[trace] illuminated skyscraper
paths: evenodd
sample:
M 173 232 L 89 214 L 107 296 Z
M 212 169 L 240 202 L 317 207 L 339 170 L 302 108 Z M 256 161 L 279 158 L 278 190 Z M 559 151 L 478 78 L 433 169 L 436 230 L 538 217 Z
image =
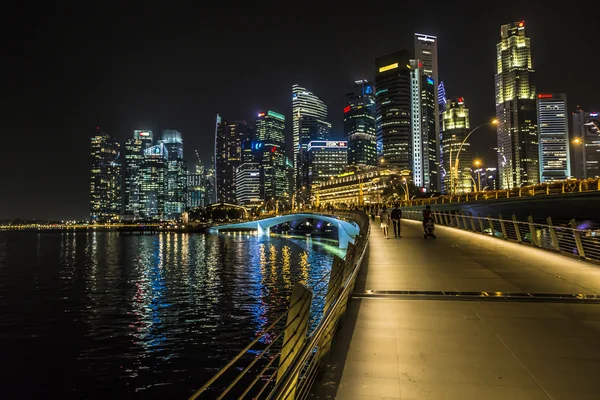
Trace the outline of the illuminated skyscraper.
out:
M 183 158 L 183 142 L 181 132 L 174 130 L 164 130 L 160 142 L 163 143 L 167 153 L 167 169 L 165 179 L 165 219 L 170 220 L 177 220 L 185 210 L 187 196 L 186 192 L 187 188 L 187 166 Z
M 462 144 L 470 130 L 469 111 L 465 106 L 464 99 L 460 97 L 456 99 L 448 99 L 445 110 L 442 115 L 442 143 L 443 163 L 442 168 L 445 172 L 443 185 L 446 193 L 452 193 L 453 185 L 456 193 L 466 193 L 471 192 L 472 184 L 471 177 L 471 167 L 472 161 L 469 141 Z M 458 157 L 458 168 L 456 168 L 457 155 Z
M 440 147 L 439 134 L 441 131 L 441 111 L 439 101 L 440 96 L 439 91 L 438 65 L 437 44 L 437 36 L 415 33 L 415 59 L 419 60 L 422 73 L 433 80 L 434 126 L 434 131 L 429 131 L 429 156 L 428 154 L 431 174 L 431 182 L 425 182 L 425 187 L 430 191 L 437 191 L 441 190 L 441 180 L 439 171 L 440 159 Z M 429 103 L 429 100 L 424 99 L 425 104 Z M 434 139 L 434 132 L 438 132 L 437 133 Z M 431 118 L 427 116 L 424 118 Z
M 443 113 L 446 109 L 447 101 L 444 82 L 442 80 L 438 86 L 438 95 L 437 100 L 439 113 L 438 118 L 439 123 L 438 140 L 438 150 L 439 158 L 438 162 L 439 188 L 438 190 L 442 192 L 446 192 L 445 183 L 445 178 L 446 172 L 443 166 L 445 165 L 444 154 L 442 148 L 442 143 Z
M 386 166 L 402 169 L 413 170 L 411 115 L 411 99 L 410 58 L 408 50 L 403 49 L 379 57 L 375 60 L 376 74 L 375 84 L 376 88 L 376 123 L 378 156 Z
M 592 178 L 600 176 L 600 117 L 598 112 L 586 112 L 578 108 L 573 114 L 573 140 L 572 144 L 573 158 L 573 175 L 578 178 L 583 179 Z
M 353 165 L 372 166 L 377 165 L 376 132 L 375 119 L 375 87 L 366 80 L 356 80 L 352 91 L 346 95 L 347 102 L 344 111 L 344 134 L 348 143 L 348 164 Z
M 145 220 L 161 220 L 165 219 L 165 193 L 166 195 L 165 185 L 167 170 L 168 152 L 164 144 L 161 142 L 144 150 L 144 158 L 140 168 L 140 219 Z
M 144 157 L 144 150 L 153 145 L 153 135 L 152 131 L 138 130 L 134 130 L 133 138 L 127 139 L 125 143 L 125 179 L 124 202 L 124 208 L 125 218 L 133 220 L 139 219 L 140 215 L 140 170 Z
M 438 191 L 439 147 L 438 133 L 436 127 L 437 116 L 436 111 L 437 100 L 435 96 L 436 86 L 434 80 L 423 72 L 423 64 L 418 60 L 410 60 L 411 92 L 411 116 L 413 167 L 412 173 L 414 185 L 426 192 L 433 192 Z
M 259 206 L 264 203 L 264 199 L 261 195 L 261 186 L 260 167 L 259 163 L 253 162 L 248 162 L 240 165 L 236 170 L 236 200 L 237 204 L 247 206 Z
M 262 112 L 258 113 L 255 132 L 257 141 L 268 141 L 280 143 L 282 146 L 285 142 L 285 136 L 284 132 L 285 126 L 285 116 L 273 111 L 269 110 L 266 112 Z
M 516 22 L 501 26 L 501 40 L 497 45 L 497 72 L 495 79 L 496 116 L 499 123 L 497 128 L 498 148 L 499 181 L 502 188 L 510 188 L 536 184 L 539 180 L 539 153 L 536 106 L 536 90 L 531 55 L 530 39 L 525 36 L 525 27 L 524 22 Z
M 346 141 L 311 141 L 308 146 L 307 151 L 309 159 L 309 187 L 311 192 L 311 196 L 314 196 L 322 183 L 331 179 L 342 173 L 347 165 L 347 156 L 348 146 Z
M 541 182 L 548 182 L 567 179 L 571 174 L 569 146 L 569 134 L 567 112 L 567 103 L 565 94 L 539 94 L 537 102 L 538 124 L 539 134 L 540 174 Z
M 187 208 L 191 208 L 204 207 L 206 200 L 206 179 L 205 170 L 203 165 L 196 165 L 195 171 L 188 171 L 187 180 Z
M 215 149 L 215 175 L 217 202 L 236 204 L 236 170 L 242 163 L 242 143 L 251 137 L 251 129 L 247 126 L 245 121 L 234 121 L 230 123 L 221 119 L 217 114 Z
M 331 125 L 327 120 L 327 107 L 318 97 L 304 88 L 293 84 L 292 92 L 293 132 L 293 143 L 295 179 L 296 189 L 309 188 L 308 175 L 308 156 L 307 152 L 308 144 L 314 140 L 323 140 L 327 139 L 331 129 Z M 298 198 L 307 198 L 308 194 L 308 189 L 298 193 Z
M 103 223 L 108 222 L 117 222 L 121 213 L 121 180 L 120 145 L 118 141 L 107 134 L 97 131 L 95 136 L 91 138 L 91 155 L 92 159 L 90 189 L 90 220 L 93 222 Z

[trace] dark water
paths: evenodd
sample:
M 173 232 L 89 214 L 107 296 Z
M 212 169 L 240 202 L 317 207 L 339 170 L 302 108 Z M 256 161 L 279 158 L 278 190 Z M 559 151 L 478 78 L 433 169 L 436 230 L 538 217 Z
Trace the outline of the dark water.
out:
M 3 398 L 186 398 L 247 344 L 284 309 L 294 280 L 312 286 L 329 270 L 333 256 L 326 245 L 301 239 L 263 238 L 247 235 L 217 236 L 185 234 L 163 234 L 152 236 L 120 236 L 115 233 L 54 233 L 0 232 L 0 341 L 2 348 L 0 370 Z

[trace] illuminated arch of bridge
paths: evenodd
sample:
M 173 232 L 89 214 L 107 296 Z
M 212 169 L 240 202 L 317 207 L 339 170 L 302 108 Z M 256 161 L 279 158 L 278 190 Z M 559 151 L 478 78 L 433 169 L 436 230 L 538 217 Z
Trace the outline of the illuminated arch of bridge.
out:
M 315 219 L 330 223 L 338 229 L 338 234 L 339 248 L 346 249 L 349 242 L 354 242 L 354 237 L 359 234 L 359 228 L 356 223 L 342 220 L 332 216 L 314 213 L 298 213 L 294 214 L 290 214 L 252 221 L 215 226 L 209 229 L 212 232 L 217 233 L 221 230 L 248 229 L 257 230 L 259 235 L 268 236 L 270 233 L 270 228 L 277 225 L 297 220 L 311 219 Z

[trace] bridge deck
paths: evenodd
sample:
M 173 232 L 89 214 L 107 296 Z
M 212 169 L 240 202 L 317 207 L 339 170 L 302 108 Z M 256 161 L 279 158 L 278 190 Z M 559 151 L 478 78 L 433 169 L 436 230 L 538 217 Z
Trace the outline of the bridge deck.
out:
M 422 294 L 417 299 L 403 295 L 396 291 L 497 292 L 571 294 L 575 293 L 600 294 L 600 267 L 562 256 L 493 238 L 441 227 L 437 228 L 438 240 L 423 240 L 418 222 L 403 221 L 403 239 L 384 240 L 380 229 L 373 225 L 368 253 L 342 328 L 335 343 L 327 374 L 314 389 L 315 398 L 360 399 L 522 399 L 600 399 L 600 303 L 569 303 L 555 297 L 515 302 L 458 297 L 435 293 Z M 369 289 L 379 296 L 370 298 Z

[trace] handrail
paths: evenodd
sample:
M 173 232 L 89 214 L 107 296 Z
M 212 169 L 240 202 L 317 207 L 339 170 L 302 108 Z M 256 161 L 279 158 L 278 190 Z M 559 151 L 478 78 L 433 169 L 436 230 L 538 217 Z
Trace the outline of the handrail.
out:
M 546 224 L 533 221 L 533 217 L 529 216 L 527 221 L 519 221 L 513 214 L 511 219 L 504 219 L 500 214 L 497 218 L 469 215 L 459 212 L 441 212 L 433 211 L 432 215 L 436 223 L 440 225 L 487 235 L 506 240 L 512 241 L 571 256 L 596 263 L 600 262 L 600 229 L 583 229 L 577 228 L 576 221 L 571 219 L 568 226 L 554 224 L 549 216 Z M 405 210 L 402 217 L 413 220 L 422 221 L 422 215 L 420 211 L 410 210 Z
M 359 233 L 343 258 L 337 258 L 343 267 L 338 266 L 335 275 L 330 271 L 322 276 L 308 293 L 309 299 L 326 291 L 324 297 L 324 312 L 315 327 L 308 335 L 298 333 L 307 327 L 310 312 L 315 304 L 310 304 L 302 316 L 283 313 L 258 336 L 189 398 L 195 400 L 212 387 L 258 343 L 273 331 L 286 315 L 288 319 L 285 325 L 268 345 L 260 350 L 244 368 L 237 367 L 242 371 L 225 384 L 226 388 L 222 389 L 220 395 L 213 392 L 211 398 L 221 398 L 233 396 L 231 392 L 252 369 L 254 365 L 266 355 L 270 357 L 266 365 L 260 364 L 258 373 L 249 385 L 236 390 L 242 394 L 238 398 L 242 399 L 252 392 L 252 399 L 264 398 L 273 399 L 282 397 L 287 398 L 292 388 L 297 391 L 296 399 L 306 397 L 316 375 L 320 361 L 325 353 L 320 350 L 315 353 L 315 348 L 326 345 L 336 327 L 340 317 L 344 311 L 364 256 L 370 230 L 369 218 L 363 212 L 337 212 L 326 215 L 341 219 L 352 220 L 359 226 Z M 295 349 L 282 358 L 282 351 L 292 337 L 296 338 L 291 347 Z M 308 299 L 299 297 L 287 309 L 292 311 L 297 305 L 302 308 Z M 275 344 L 284 336 L 284 342 L 276 353 L 270 353 Z M 258 393 L 255 386 L 261 378 L 266 381 Z M 268 372 L 277 357 L 280 365 L 273 371 Z M 329 284 L 319 286 L 318 284 L 329 277 Z M 289 339 L 287 329 L 294 326 L 292 335 Z
M 491 200 L 512 199 L 528 197 L 566 195 L 571 195 L 575 193 L 600 193 L 600 178 L 589 178 L 587 179 L 571 179 L 542 183 L 534 185 L 509 189 L 477 191 L 468 193 L 446 194 L 434 197 L 422 198 L 418 198 L 411 200 L 401 200 L 401 205 L 404 207 L 462 202 L 483 201 Z M 398 201 L 398 199 L 393 199 L 392 202 Z

